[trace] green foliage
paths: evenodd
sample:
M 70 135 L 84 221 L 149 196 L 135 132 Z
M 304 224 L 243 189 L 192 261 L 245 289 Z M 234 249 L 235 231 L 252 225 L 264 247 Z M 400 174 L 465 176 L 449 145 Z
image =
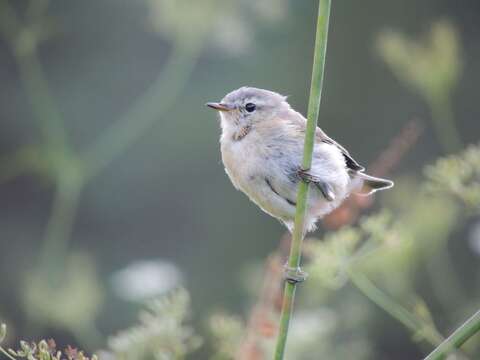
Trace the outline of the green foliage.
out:
M 215 353 L 211 358 L 213 360 L 225 360 L 234 359 L 244 336 L 245 326 L 239 317 L 222 314 L 213 314 L 209 320 L 209 329 L 211 334 L 212 334 Z
M 456 30 L 448 21 L 438 21 L 432 25 L 430 32 L 423 42 L 419 42 L 393 30 L 386 30 L 380 34 L 378 41 L 378 48 L 380 53 L 399 80 L 403 82 L 427 99 L 448 96 L 457 84 L 462 70 L 458 35 Z
M 365 333 L 356 330 L 356 326 L 365 321 L 365 316 L 361 316 L 359 309 L 354 313 L 349 313 L 349 325 L 342 323 L 342 318 L 331 309 L 319 306 L 311 309 L 303 310 L 296 312 L 292 324 L 289 336 L 290 344 L 285 355 L 287 359 L 310 360 L 317 360 L 320 353 L 324 359 L 349 359 L 355 353 L 355 360 L 366 360 L 372 358 L 372 350 L 368 338 Z M 342 346 L 335 346 L 335 337 L 342 337 Z M 355 329 L 354 331 L 350 331 L 348 327 Z
M 65 273 L 60 277 L 55 275 L 50 277 L 46 274 L 35 269 L 29 272 L 25 283 L 25 290 L 24 298 L 27 303 L 25 308 L 32 309 L 32 318 L 41 317 L 46 317 L 48 322 L 57 322 L 63 325 L 70 323 L 77 323 L 87 316 L 95 317 L 102 295 L 102 291 L 95 271 L 94 262 L 86 254 L 73 254 L 68 259 L 68 267 Z M 53 295 L 58 303 L 52 303 L 51 298 Z
M 359 226 L 351 226 L 345 227 L 335 232 L 328 233 L 321 241 L 317 239 L 310 239 L 306 245 L 305 252 L 310 260 L 307 270 L 313 280 L 324 286 L 334 288 L 338 288 L 344 285 L 348 280 L 348 268 L 356 263 L 360 262 L 360 258 L 369 256 L 372 252 L 377 251 L 380 246 L 395 243 L 396 234 L 391 230 L 392 217 L 389 212 L 384 211 L 376 215 L 371 216 L 362 220 Z
M 190 313 L 190 299 L 188 293 L 182 288 L 167 296 L 153 301 L 147 305 L 147 309 L 141 312 L 139 316 L 140 323 L 109 338 L 106 358 L 112 357 L 116 360 L 160 360 L 183 359 L 190 353 L 199 348 L 202 342 L 190 326 L 186 324 Z
M 437 160 L 435 164 L 428 166 L 425 171 L 428 181 L 426 185 L 427 190 L 433 194 L 438 195 L 449 195 L 459 200 L 467 207 L 477 212 L 480 210 L 480 145 L 471 145 L 460 154 L 453 155 Z
M 41 340 L 38 342 L 34 342 L 20 341 L 20 349 L 16 350 L 8 349 L 8 351 L 4 349 L 1 345 L 6 335 L 7 330 L 5 324 L 0 324 L 0 353 L 2 353 L 10 360 L 22 359 L 35 360 L 98 360 L 98 357 L 93 354 L 91 358 L 84 355 L 84 352 L 68 346 L 63 352 L 57 349 L 56 343 L 53 339 L 47 340 Z
M 92 325 L 101 308 L 103 301 L 103 288 L 99 281 L 94 262 L 89 255 L 82 253 L 74 253 L 69 255 L 65 262 L 67 265 L 64 271 L 54 271 L 49 273 L 42 269 L 32 269 L 28 271 L 25 278 L 22 298 L 29 318 L 38 323 L 45 323 L 58 328 L 67 329 L 80 338 L 88 341 L 95 336 L 95 331 L 91 329 Z
M 253 40 L 252 23 L 257 22 L 264 24 L 271 24 L 284 19 L 288 11 L 288 0 L 275 0 L 274 4 L 271 0 L 248 0 L 240 1 L 230 0 L 226 1 L 210 0 L 192 2 L 187 0 L 147 0 L 149 12 L 149 22 L 152 30 L 167 39 L 174 42 L 179 40 L 194 43 L 204 36 L 208 36 L 208 45 L 217 48 L 234 55 L 244 52 L 252 46 Z M 212 14 L 217 15 L 212 18 Z
M 415 41 L 396 31 L 386 30 L 381 33 L 377 42 L 379 53 L 398 79 L 422 97 L 429 105 L 438 139 L 447 153 L 461 150 L 461 140 L 455 125 L 451 102 L 451 96 L 460 78 L 462 67 L 460 43 L 457 31 L 453 25 L 446 21 L 438 21 L 432 25 L 430 32 L 424 41 Z

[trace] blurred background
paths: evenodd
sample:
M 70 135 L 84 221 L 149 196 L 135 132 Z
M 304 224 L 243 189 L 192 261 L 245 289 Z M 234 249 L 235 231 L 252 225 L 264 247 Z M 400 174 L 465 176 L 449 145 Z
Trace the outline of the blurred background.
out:
M 101 358 L 134 359 L 234 359 L 270 359 L 278 317 L 279 265 L 284 264 L 286 243 L 284 226 L 258 209 L 229 183 L 220 160 L 218 119 L 203 103 L 220 100 L 228 91 L 247 85 L 269 89 L 288 95 L 291 106 L 306 114 L 318 3 L 314 1 L 264 0 L 156 0 L 118 1 L 0 0 L 0 229 L 0 321 L 8 324 L 7 346 L 14 347 L 18 339 L 54 338 L 59 346 L 74 344 L 90 353 L 107 350 Z M 289 346 L 289 359 L 348 359 L 354 353 L 356 359 L 419 359 L 478 308 L 480 237 L 480 172 L 478 84 L 480 80 L 480 2 L 472 0 L 379 1 L 333 1 L 324 88 L 319 125 L 378 175 L 395 179 L 396 189 L 376 196 L 375 204 L 354 198 L 329 218 L 306 244 L 305 264 L 312 278 L 301 286 Z M 479 339 L 473 339 L 458 358 L 480 358 Z M 391 316 L 401 307 L 403 316 Z M 157 305 L 144 305 L 155 297 Z

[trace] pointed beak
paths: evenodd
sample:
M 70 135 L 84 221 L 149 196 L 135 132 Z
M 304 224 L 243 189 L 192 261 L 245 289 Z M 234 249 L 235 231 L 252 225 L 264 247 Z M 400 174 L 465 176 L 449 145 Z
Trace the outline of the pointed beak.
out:
M 220 111 L 231 111 L 235 108 L 234 107 L 228 104 L 223 103 L 209 102 L 205 104 L 205 105 L 213 109 Z

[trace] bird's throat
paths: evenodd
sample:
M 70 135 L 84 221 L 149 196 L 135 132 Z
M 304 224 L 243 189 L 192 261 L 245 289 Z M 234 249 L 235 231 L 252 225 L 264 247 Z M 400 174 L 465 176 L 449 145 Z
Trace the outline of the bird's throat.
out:
M 250 125 L 246 125 L 246 126 L 241 127 L 238 131 L 233 134 L 232 139 L 235 141 L 239 141 L 246 137 L 249 133 L 251 129 L 251 127 Z

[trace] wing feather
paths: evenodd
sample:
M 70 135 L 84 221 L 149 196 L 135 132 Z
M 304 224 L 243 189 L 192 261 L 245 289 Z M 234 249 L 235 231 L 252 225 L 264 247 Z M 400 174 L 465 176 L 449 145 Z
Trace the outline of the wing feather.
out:
M 327 135 L 321 128 L 317 127 L 316 130 L 316 142 L 323 142 L 334 146 L 338 148 L 341 152 L 345 160 L 345 163 L 348 169 L 355 171 L 361 172 L 366 169 L 356 161 L 344 147 L 334 140 Z M 292 122 L 290 123 L 299 130 L 298 135 L 304 136 L 305 131 L 306 127 L 306 120 L 303 115 L 296 111 L 292 109 L 288 109 L 285 114 L 279 114 L 279 117 L 284 119 L 287 118 Z
M 318 141 L 322 141 L 322 142 L 336 146 L 341 152 L 345 159 L 346 164 L 349 169 L 356 171 L 363 171 L 366 169 L 356 161 L 344 147 L 324 133 L 318 126 L 316 132 L 316 137 Z

